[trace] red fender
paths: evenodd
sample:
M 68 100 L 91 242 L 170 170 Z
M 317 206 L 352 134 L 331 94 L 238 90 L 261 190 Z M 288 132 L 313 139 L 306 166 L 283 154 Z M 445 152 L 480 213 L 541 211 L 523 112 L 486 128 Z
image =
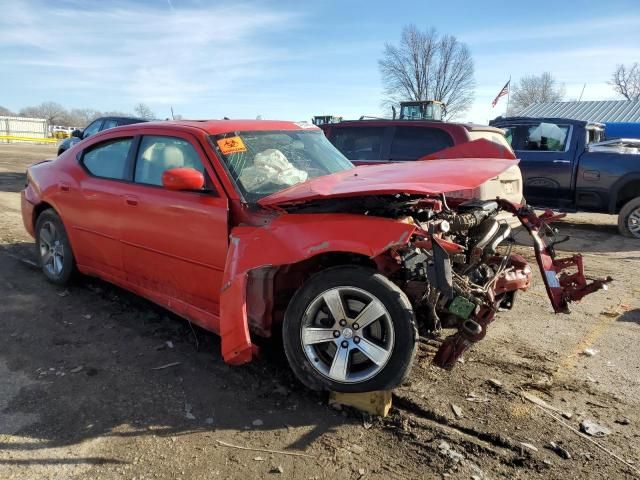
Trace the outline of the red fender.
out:
M 220 332 L 223 358 L 227 363 L 236 365 L 250 362 L 253 352 L 247 318 L 246 297 L 247 275 L 250 270 L 266 266 L 278 266 L 299 262 L 322 253 L 337 252 L 346 252 L 375 257 L 392 248 L 406 244 L 415 230 L 416 226 L 384 218 L 343 214 L 292 214 L 277 217 L 268 225 L 261 227 L 243 226 L 235 227 L 231 232 L 220 300 Z
M 498 143 L 485 139 L 478 139 L 453 146 L 430 154 L 420 158 L 419 160 L 434 160 L 445 159 L 468 158 L 485 158 L 516 159 L 513 151 Z

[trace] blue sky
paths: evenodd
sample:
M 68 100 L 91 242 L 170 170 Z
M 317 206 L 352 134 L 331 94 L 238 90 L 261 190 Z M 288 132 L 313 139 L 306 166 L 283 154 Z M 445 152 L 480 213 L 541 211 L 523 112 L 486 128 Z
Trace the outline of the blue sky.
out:
M 521 76 L 549 71 L 566 87 L 567 99 L 577 99 L 585 82 L 584 100 L 618 98 L 607 83 L 616 64 L 640 62 L 640 7 L 638 0 L 505 2 L 501 1 L 325 1 L 190 1 L 168 0 L 128 2 L 4 0 L 0 20 L 0 104 L 14 110 L 51 99 L 71 108 L 91 107 L 100 110 L 131 111 L 138 102 L 148 103 L 159 117 L 169 116 L 169 107 L 188 118 L 249 118 L 308 119 L 315 114 L 336 114 L 351 118 L 366 114 L 381 114 L 382 87 L 377 63 L 386 42 L 397 43 L 403 25 L 410 23 L 454 35 L 468 44 L 475 62 L 476 95 L 474 105 L 461 119 L 484 122 L 503 112 L 506 100 L 492 110 L 490 102 L 510 76 L 515 80 Z

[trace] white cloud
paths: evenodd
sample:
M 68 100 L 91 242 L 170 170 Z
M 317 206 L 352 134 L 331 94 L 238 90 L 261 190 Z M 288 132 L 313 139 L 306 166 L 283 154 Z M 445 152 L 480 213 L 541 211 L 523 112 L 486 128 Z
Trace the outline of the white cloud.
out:
M 490 29 L 482 29 L 465 32 L 459 35 L 460 40 L 473 45 L 479 45 L 497 43 L 511 45 L 515 42 L 537 40 L 554 40 L 585 37 L 596 39 L 603 34 L 609 34 L 613 31 L 619 32 L 625 30 L 637 30 L 640 26 L 640 16 L 632 14 L 615 17 L 601 17 L 576 21 L 561 21 L 540 25 L 536 23 L 528 25 L 526 12 L 514 16 L 511 25 L 497 25 Z
M 96 98 L 117 96 L 122 98 L 122 104 L 132 104 L 139 101 L 160 105 L 199 100 L 212 94 L 221 95 L 237 82 L 259 78 L 262 71 L 284 56 L 284 52 L 255 40 L 268 32 L 287 29 L 296 14 L 253 4 L 237 4 L 191 7 L 172 5 L 170 0 L 163 9 L 136 4 L 104 2 L 89 4 L 84 2 L 76 4 L 58 3 L 54 9 L 35 2 L 14 2 L 6 6 L 0 20 L 0 55 L 1 69 L 20 73 L 22 69 L 38 69 L 41 73 L 40 85 L 46 82 L 52 93 L 71 88 L 85 90 Z

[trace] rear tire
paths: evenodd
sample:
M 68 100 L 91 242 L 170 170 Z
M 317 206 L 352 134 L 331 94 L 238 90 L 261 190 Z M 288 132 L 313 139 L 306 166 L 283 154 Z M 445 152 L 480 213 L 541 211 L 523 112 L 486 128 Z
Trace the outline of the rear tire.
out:
M 640 197 L 636 197 L 625 204 L 619 213 L 618 218 L 618 229 L 623 236 L 640 239 Z
M 36 251 L 42 271 L 46 278 L 51 282 L 58 285 L 63 285 L 67 284 L 75 269 L 75 261 L 67 235 L 63 224 L 60 218 L 54 210 L 48 209 L 43 212 L 38 216 L 35 227 L 36 243 Z
M 410 371 L 416 349 L 417 332 L 412 306 L 404 293 L 384 276 L 371 269 L 357 266 L 341 266 L 322 271 L 310 277 L 294 295 L 286 311 L 283 326 L 283 341 L 286 356 L 293 371 L 300 381 L 310 389 L 352 393 L 391 389 L 401 384 Z

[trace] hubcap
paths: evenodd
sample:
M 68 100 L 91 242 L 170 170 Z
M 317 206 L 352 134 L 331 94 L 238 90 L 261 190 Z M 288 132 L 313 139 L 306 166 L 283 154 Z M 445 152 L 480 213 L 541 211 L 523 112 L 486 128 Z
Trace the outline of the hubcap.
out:
M 41 228 L 39 238 L 40 238 L 39 247 L 41 263 L 46 270 L 53 276 L 59 276 L 63 270 L 64 252 L 64 248 L 58 231 L 53 223 L 49 222 L 45 222 Z
M 627 218 L 627 227 L 633 236 L 640 239 L 640 207 L 632 211 Z
M 305 312 L 301 328 L 301 341 L 304 353 L 311 364 L 320 374 L 336 382 L 343 383 L 357 383 L 365 381 L 373 377 L 385 367 L 392 353 L 394 342 L 394 331 L 390 315 L 380 300 L 368 292 L 355 287 L 345 286 L 330 289 L 317 296 L 309 305 Z

